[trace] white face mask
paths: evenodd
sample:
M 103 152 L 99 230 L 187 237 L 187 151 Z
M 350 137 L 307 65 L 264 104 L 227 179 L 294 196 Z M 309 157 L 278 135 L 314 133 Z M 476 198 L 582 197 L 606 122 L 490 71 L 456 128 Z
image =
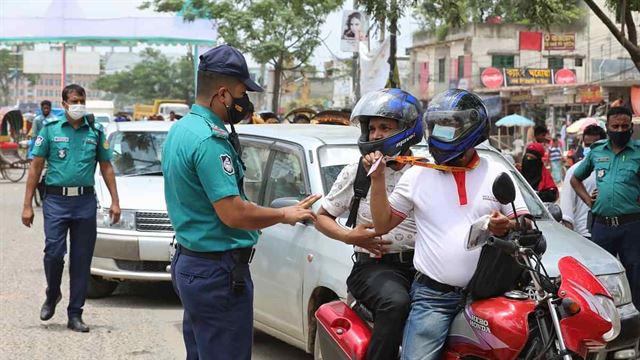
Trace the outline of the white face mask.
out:
M 588 153 L 589 153 L 591 149 L 585 145 L 583 149 L 583 156 L 585 156 L 586 157 Z
M 83 117 L 86 113 L 86 108 L 84 104 L 69 104 L 69 107 L 67 112 L 72 119 L 77 120 Z

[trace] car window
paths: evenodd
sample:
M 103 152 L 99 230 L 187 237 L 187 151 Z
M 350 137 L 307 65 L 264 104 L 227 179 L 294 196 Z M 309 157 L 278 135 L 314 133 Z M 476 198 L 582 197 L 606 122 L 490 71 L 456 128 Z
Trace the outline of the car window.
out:
M 167 132 L 117 132 L 111 135 L 111 147 L 113 151 L 113 157 L 112 162 L 116 176 L 131 176 L 148 174 L 161 175 L 161 166 L 162 148 L 167 136 Z
M 270 151 L 268 145 L 256 143 L 243 142 L 242 147 L 242 159 L 246 167 L 244 174 L 244 191 L 248 199 L 253 202 L 260 204 L 260 192 L 264 177 L 264 172 L 269 156 Z
M 290 152 L 286 152 L 278 150 L 274 150 L 275 152 L 270 174 L 270 178 L 267 185 L 265 197 L 265 204 L 269 205 L 274 200 L 279 198 L 290 197 L 296 198 L 301 200 L 306 196 L 304 176 L 301 158 L 297 154 Z

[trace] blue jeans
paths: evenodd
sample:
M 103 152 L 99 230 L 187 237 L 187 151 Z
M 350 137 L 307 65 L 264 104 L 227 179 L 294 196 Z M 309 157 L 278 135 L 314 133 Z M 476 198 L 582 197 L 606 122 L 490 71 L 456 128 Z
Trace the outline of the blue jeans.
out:
M 556 184 L 557 184 L 563 181 L 562 174 L 562 165 L 561 161 L 552 161 L 550 162 L 551 166 L 551 174 L 553 179 Z
M 456 315 L 462 308 L 462 295 L 457 292 L 449 292 L 445 293 L 434 290 L 424 285 L 414 281 L 410 290 L 411 300 L 411 308 L 404 331 L 401 360 L 435 360 L 440 359 L 449 330 L 450 325 Z

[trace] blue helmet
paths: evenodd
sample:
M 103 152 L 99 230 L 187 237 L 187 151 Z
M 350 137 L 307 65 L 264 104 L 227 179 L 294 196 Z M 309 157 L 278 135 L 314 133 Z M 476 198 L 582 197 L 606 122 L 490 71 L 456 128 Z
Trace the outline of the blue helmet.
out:
M 434 158 L 435 162 L 439 164 L 446 163 L 465 153 L 469 149 L 488 139 L 490 127 L 490 122 L 487 110 L 481 99 L 476 95 L 468 91 L 459 89 L 451 89 L 435 96 L 431 101 L 425 113 L 425 119 L 429 133 L 428 140 L 429 150 Z
M 354 124 L 360 126 L 361 132 L 358 142 L 360 152 L 364 155 L 378 150 L 385 155 L 392 156 L 401 154 L 422 140 L 424 132 L 422 116 L 423 111 L 420 101 L 409 93 L 400 89 L 390 88 L 371 92 L 362 97 L 353 108 L 350 121 Z M 398 120 L 398 131 L 383 139 L 369 141 L 369 120 L 374 117 L 379 117 Z

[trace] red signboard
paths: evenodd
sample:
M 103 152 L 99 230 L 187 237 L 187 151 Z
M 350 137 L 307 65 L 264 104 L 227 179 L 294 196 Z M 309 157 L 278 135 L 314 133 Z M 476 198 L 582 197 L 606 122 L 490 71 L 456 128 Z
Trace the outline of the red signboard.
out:
M 578 89 L 578 97 L 580 103 L 599 103 L 603 98 L 600 86 L 591 86 L 587 87 Z
M 488 67 L 482 71 L 481 76 L 481 81 L 484 86 L 488 88 L 498 88 L 502 86 L 504 79 L 504 77 L 501 70 L 494 67 Z
M 555 84 L 573 84 L 577 82 L 577 78 L 575 72 L 572 71 L 568 69 L 561 69 L 556 71 L 555 72 Z

